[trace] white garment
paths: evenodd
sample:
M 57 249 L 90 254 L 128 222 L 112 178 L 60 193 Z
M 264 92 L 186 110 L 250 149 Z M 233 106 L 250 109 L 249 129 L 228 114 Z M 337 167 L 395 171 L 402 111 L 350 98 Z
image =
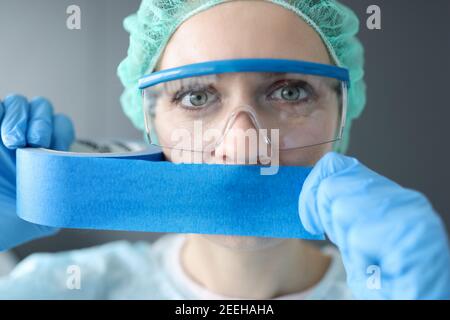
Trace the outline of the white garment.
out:
M 0 279 L 0 299 L 162 299 L 230 299 L 209 291 L 190 279 L 183 269 L 180 262 L 180 251 L 186 236 L 179 234 L 170 234 L 162 237 L 153 244 L 139 242 L 134 244 L 122 241 L 86 249 L 64 252 L 56 254 L 34 254 L 24 260 L 7 276 Z M 351 299 L 350 291 L 345 282 L 345 273 L 338 251 L 331 247 L 327 247 L 324 252 L 332 256 L 332 263 L 323 278 L 317 285 L 305 292 L 278 297 L 277 299 Z
M 17 262 L 16 258 L 14 257 L 12 253 L 8 252 L 0 252 L 0 277 L 7 275 L 13 269 Z

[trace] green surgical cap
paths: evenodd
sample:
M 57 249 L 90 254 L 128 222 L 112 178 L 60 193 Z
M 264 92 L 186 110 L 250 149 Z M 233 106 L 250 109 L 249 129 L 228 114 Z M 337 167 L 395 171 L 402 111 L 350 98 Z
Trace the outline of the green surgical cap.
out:
M 166 45 L 173 34 L 182 23 L 193 15 L 230 0 L 143 0 L 137 13 L 131 15 L 124 20 L 124 27 L 130 34 L 130 43 L 127 56 L 120 64 L 118 68 L 118 75 L 125 88 L 121 98 L 122 109 L 139 130 L 145 130 L 141 96 L 137 81 L 145 74 L 153 71 Z M 334 0 L 264 0 L 281 6 L 295 13 L 309 24 L 320 35 L 336 65 L 349 68 L 351 81 L 349 92 L 346 124 L 343 139 L 334 145 L 334 149 L 339 152 L 346 153 L 349 141 L 349 136 L 352 120 L 358 117 L 364 108 L 366 100 L 366 86 L 363 78 L 364 52 L 363 46 L 356 36 L 359 30 L 359 20 L 353 11 L 347 7 Z

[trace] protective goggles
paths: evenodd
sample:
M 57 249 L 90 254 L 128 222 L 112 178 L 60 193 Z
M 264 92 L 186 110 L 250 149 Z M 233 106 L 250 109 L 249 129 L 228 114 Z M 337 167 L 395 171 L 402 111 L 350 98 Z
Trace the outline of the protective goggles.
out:
M 139 87 L 142 91 L 145 124 L 150 143 L 165 148 L 172 148 L 200 152 L 216 148 L 235 130 L 239 129 L 246 134 L 252 130 L 267 144 L 276 144 L 279 150 L 288 150 L 334 142 L 341 139 L 346 117 L 347 94 L 349 83 L 349 73 L 347 69 L 334 66 L 297 60 L 267 59 L 237 59 L 214 61 L 187 65 L 155 72 L 145 76 L 139 80 Z M 153 139 L 150 133 L 155 128 L 159 139 Z

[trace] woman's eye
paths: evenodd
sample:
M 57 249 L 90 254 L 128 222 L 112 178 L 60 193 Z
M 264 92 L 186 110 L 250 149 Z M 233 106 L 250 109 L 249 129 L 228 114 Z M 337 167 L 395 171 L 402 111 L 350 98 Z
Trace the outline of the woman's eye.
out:
M 276 90 L 272 93 L 270 97 L 277 100 L 284 100 L 288 102 L 297 102 L 308 99 L 310 95 L 307 89 L 300 85 L 286 85 Z
M 184 94 L 180 99 L 181 106 L 187 109 L 198 109 L 202 108 L 211 103 L 215 101 L 216 98 L 214 94 L 205 90 L 200 90 L 196 91 L 191 91 Z

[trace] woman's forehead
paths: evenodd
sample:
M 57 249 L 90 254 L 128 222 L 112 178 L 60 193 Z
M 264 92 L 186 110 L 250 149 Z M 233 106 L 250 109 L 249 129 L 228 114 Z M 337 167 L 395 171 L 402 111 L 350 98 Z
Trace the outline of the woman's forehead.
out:
M 183 65 L 214 60 L 249 58 L 272 58 L 302 60 L 327 64 L 331 63 L 326 47 L 317 32 L 293 12 L 274 4 L 264 1 L 231 1 L 198 13 L 181 24 L 168 43 L 158 65 L 158 70 L 176 67 Z

